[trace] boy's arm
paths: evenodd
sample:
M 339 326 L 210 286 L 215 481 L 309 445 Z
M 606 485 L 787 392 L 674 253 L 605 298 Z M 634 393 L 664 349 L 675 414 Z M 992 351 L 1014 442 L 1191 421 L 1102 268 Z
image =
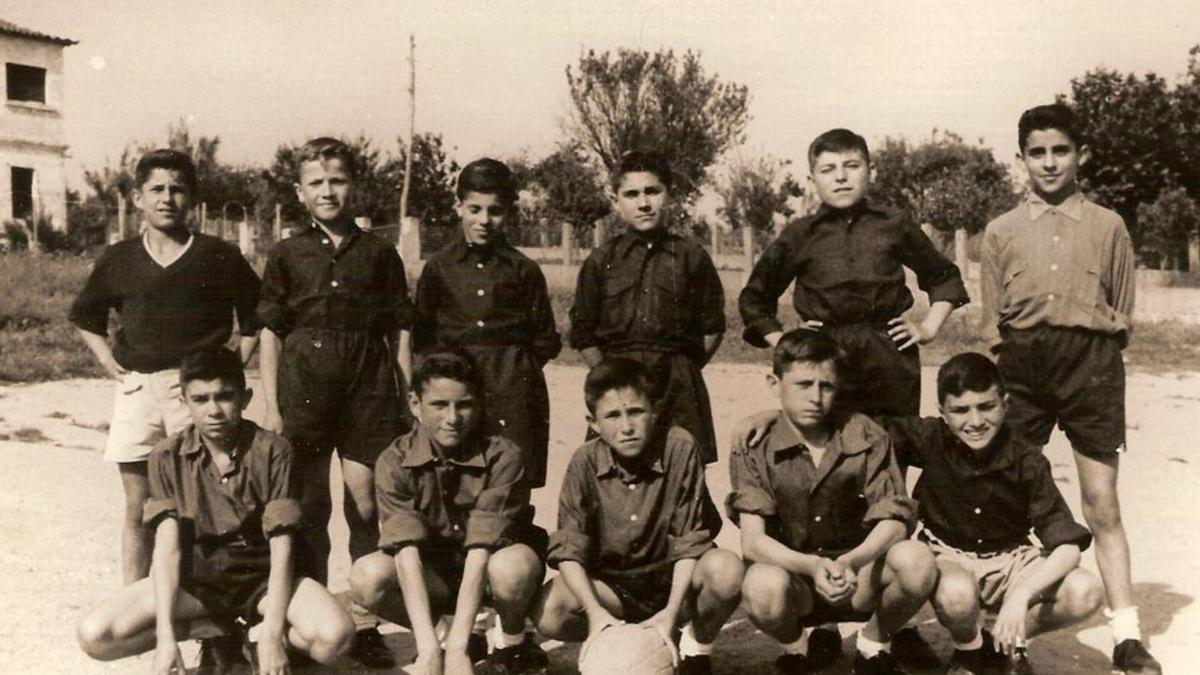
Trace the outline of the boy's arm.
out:
M 393 346 L 394 360 L 400 370 L 406 385 L 412 381 L 412 351 L 411 332 L 407 330 L 397 330 L 392 333 L 389 344 Z
M 266 593 L 264 598 L 261 627 L 257 648 L 259 664 L 259 672 L 268 675 L 283 673 L 288 662 L 284 649 L 284 630 L 286 614 L 293 588 L 293 534 L 285 531 L 272 536 L 269 541 L 270 569 Z
M 593 470 L 578 452 L 568 466 L 560 491 L 557 521 L 557 528 L 550 538 L 547 560 L 549 566 L 557 569 L 564 582 L 582 606 L 588 621 L 589 636 L 608 625 L 619 623 L 599 602 L 594 587 L 586 569 L 593 559 L 596 546 L 594 537 L 598 529 L 588 486 L 588 472 Z
M 664 608 L 643 622 L 655 627 L 665 640 L 671 640 L 673 633 L 679 622 L 680 614 L 685 600 L 691 587 L 691 582 L 697 562 L 695 558 L 687 558 L 676 561 L 672 569 L 672 577 L 670 590 L 667 602 Z
M 1003 272 L 1001 264 L 999 237 L 990 225 L 985 231 L 981 247 L 980 286 L 982 311 L 980 321 L 982 337 L 992 351 L 1000 345 L 999 322 L 1000 300 L 1003 287 Z
M 155 674 L 166 675 L 176 668 L 178 673 L 185 672 L 174 629 L 173 619 L 179 585 L 180 558 L 178 521 L 174 517 L 162 518 L 155 529 L 155 540 L 151 566 L 155 596 L 156 637 Z
M 525 285 L 530 303 L 530 323 L 533 333 L 531 337 L 532 350 L 543 366 L 558 355 L 561 350 L 562 341 L 558 332 L 545 278 L 537 264 L 531 264 L 526 274 L 527 280 Z
M 707 364 L 713 357 L 722 342 L 726 328 L 724 289 L 719 275 L 711 258 L 702 251 L 699 256 L 699 282 L 695 298 L 700 302 L 700 312 L 704 351 L 702 365 Z
M 847 567 L 855 573 L 864 566 L 884 555 L 891 546 L 907 537 L 907 528 L 903 522 L 889 519 L 878 521 L 861 543 L 853 549 L 839 556 L 836 560 Z
M 80 327 L 78 331 L 85 344 L 93 354 L 99 364 L 104 370 L 108 376 L 114 379 L 120 379 L 127 371 L 115 359 L 105 336 Z
M 738 307 L 744 326 L 743 339 L 752 346 L 764 348 L 775 344 L 783 332 L 783 327 L 777 317 L 778 299 L 795 279 L 794 254 L 790 241 L 790 228 L 766 248 L 761 259 L 754 265 L 750 278 L 739 294 Z
M 268 482 L 262 519 L 263 534 L 269 541 L 270 567 L 262 625 L 264 631 L 258 642 L 258 652 L 261 672 L 271 674 L 284 672 L 287 662 L 284 650 L 286 612 L 293 592 L 293 536 L 303 525 L 303 513 L 300 500 L 302 487 L 294 475 L 294 449 L 284 437 L 259 435 L 254 442 L 269 442 Z
M 759 449 L 746 452 L 732 454 L 730 460 L 731 489 L 726 502 L 728 516 L 741 530 L 742 553 L 746 560 L 771 564 L 792 572 L 812 577 L 818 557 L 796 551 L 768 535 L 766 527 L 766 518 L 776 516 L 778 511 L 774 497 L 768 489 L 768 479 L 760 465 Z
M 861 493 L 868 503 L 868 508 L 863 518 L 864 525 L 869 525 L 873 528 L 861 544 L 838 558 L 855 571 L 882 555 L 893 544 L 910 535 L 916 524 L 916 502 L 907 495 L 903 476 L 896 461 L 891 442 L 886 433 L 881 433 L 873 442 L 867 453 L 864 485 Z M 876 427 L 876 433 L 883 432 Z
M 432 346 L 434 340 L 439 300 L 443 295 L 438 276 L 438 263 L 434 260 L 427 263 L 416 283 L 415 296 L 413 307 L 414 316 L 411 334 L 411 349 L 420 355 Z
M 258 344 L 258 334 L 260 327 L 257 317 L 257 308 L 261 292 L 261 281 L 245 258 L 235 249 L 230 252 L 233 257 L 233 265 L 225 281 L 229 286 L 240 337 L 237 349 L 244 365 L 248 364 Z
M 489 549 L 481 547 L 471 548 L 467 553 L 452 622 L 446 640 L 446 668 L 452 672 L 459 672 L 451 667 L 455 662 L 468 661 L 467 646 L 478 611 L 482 603 L 485 581 L 486 568 L 491 554 Z
M 901 263 L 913 271 L 917 278 L 919 287 L 927 293 L 931 307 L 940 302 L 950 303 L 951 309 L 967 304 L 970 300 L 963 282 L 962 273 L 954 262 L 942 255 L 916 223 L 908 215 L 902 215 L 902 236 L 899 254 Z
M 1109 299 L 1110 305 L 1127 327 L 1124 336 L 1123 344 L 1127 344 L 1133 328 L 1133 316 L 1136 286 L 1136 256 L 1129 236 L 1122 222 L 1122 227 L 1117 228 L 1113 244 L 1113 258 L 1111 272 L 1111 280 L 1112 288 Z
M 405 377 L 406 382 L 411 381 L 412 359 L 411 355 L 410 336 L 415 320 L 415 309 L 409 297 L 407 276 L 403 261 L 394 248 L 388 246 L 384 252 L 383 262 L 384 274 L 384 301 L 392 303 L 393 316 L 388 329 L 392 354 L 395 362 Z
M 940 417 L 925 417 L 905 415 L 884 415 L 873 418 L 887 432 L 891 447 L 898 462 L 904 466 L 923 468 L 932 453 L 942 452 L 944 423 Z
M 1031 605 L 1046 600 L 1041 594 L 1063 579 L 1078 566 L 1081 558 L 1080 548 L 1073 544 L 1064 544 L 1054 548 L 1049 555 L 1039 562 L 1031 573 L 1022 577 L 1021 581 L 1008 590 L 994 625 L 993 632 L 996 650 L 1008 653 L 1025 644 L 1026 616 Z
M 581 604 L 588 623 L 588 636 L 593 635 L 607 626 L 618 624 L 622 622 L 613 616 L 599 601 L 592 582 L 584 566 L 576 560 L 563 560 L 558 563 L 558 571 L 567 587 Z
M 110 262 L 112 249 L 110 247 L 97 261 L 84 286 L 72 305 L 69 314 L 70 321 L 77 329 L 81 337 L 100 365 L 111 378 L 119 379 L 126 371 L 114 358 L 107 340 L 109 309 L 116 304 L 115 294 L 109 287 L 108 278 L 111 266 Z
M 603 358 L 596 331 L 598 329 L 603 309 L 602 283 L 596 265 L 596 253 L 594 252 L 582 264 L 578 277 L 574 302 L 569 313 L 571 325 L 569 334 L 572 347 L 579 351 L 588 367 L 595 367 Z
M 435 655 L 440 662 L 441 648 L 436 635 L 428 593 L 424 578 L 422 561 L 417 545 L 410 544 L 401 547 L 394 557 L 400 587 L 418 652 L 418 663 Z
M 264 418 L 261 427 L 277 433 L 282 432 L 282 423 L 278 403 L 277 378 L 282 339 L 291 328 L 291 312 L 287 304 L 288 286 L 286 267 L 279 246 L 269 255 L 264 271 L 256 314 L 258 324 L 262 327 L 260 333 L 260 358 L 259 367 L 265 406 Z
M 816 573 L 819 556 L 802 553 L 791 548 L 771 537 L 766 531 L 766 522 L 763 516 L 753 513 L 741 513 L 738 519 L 738 524 L 741 531 L 741 541 L 743 554 L 746 560 L 774 565 L 792 573 L 799 574 L 812 578 Z

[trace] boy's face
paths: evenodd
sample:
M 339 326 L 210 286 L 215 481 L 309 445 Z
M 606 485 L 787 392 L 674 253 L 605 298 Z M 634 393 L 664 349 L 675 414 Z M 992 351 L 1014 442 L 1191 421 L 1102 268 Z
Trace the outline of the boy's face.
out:
M 960 395 L 947 395 L 941 403 L 939 407 L 944 420 L 958 439 L 974 451 L 984 451 L 990 446 L 1004 422 L 1006 414 L 1006 401 L 998 385 L 994 385 L 985 392 L 965 391 Z
M 614 206 L 618 214 L 627 225 L 638 231 L 650 231 L 660 227 L 668 197 L 668 192 L 666 187 L 656 174 L 648 172 L 629 172 L 621 176 L 614 199 Z
M 810 178 L 822 202 L 830 208 L 844 209 L 854 205 L 864 197 L 872 179 L 872 167 L 859 150 L 834 152 L 830 151 L 822 152 L 815 157 L 812 163 Z
M 218 378 L 213 380 L 190 380 L 184 384 L 182 395 L 192 421 L 203 437 L 217 439 L 229 439 L 236 431 L 242 418 L 242 413 L 250 399 L 250 390 L 238 387 L 235 383 Z
M 1066 134 L 1056 129 L 1044 129 L 1030 132 L 1026 140 L 1025 148 L 1018 157 L 1023 163 L 1029 174 L 1032 189 L 1040 196 L 1048 200 L 1069 195 L 1075 191 L 1078 168 L 1088 161 L 1088 152 L 1085 146 L 1079 146 Z
M 791 364 L 780 378 L 771 373 L 767 377 L 779 397 L 782 409 L 792 423 L 801 430 L 820 429 L 826 424 L 832 410 L 839 387 L 839 379 L 835 364 L 831 361 L 814 362 L 798 361 Z
M 457 204 L 456 209 L 460 218 L 462 229 L 466 243 L 474 245 L 485 245 L 491 242 L 502 232 L 510 207 L 499 195 L 472 191 L 468 191 L 464 198 Z
M 474 430 L 481 418 L 480 403 L 465 383 L 446 378 L 434 378 L 424 383 L 420 392 L 409 391 L 410 411 L 428 435 L 443 449 L 453 449 L 461 446 Z
M 347 213 L 352 190 L 352 178 L 339 159 L 306 161 L 301 165 L 296 189 L 298 197 L 305 206 L 313 218 L 320 222 L 335 222 Z
M 157 230 L 171 230 L 184 227 L 191 204 L 192 195 L 182 172 L 176 170 L 156 168 L 152 170 L 146 181 L 133 192 L 134 205 L 142 212 L 147 224 Z
M 596 403 L 594 412 L 588 415 L 589 426 L 621 457 L 628 459 L 638 457 L 646 447 L 654 427 L 655 414 L 646 394 L 630 387 L 606 391 Z

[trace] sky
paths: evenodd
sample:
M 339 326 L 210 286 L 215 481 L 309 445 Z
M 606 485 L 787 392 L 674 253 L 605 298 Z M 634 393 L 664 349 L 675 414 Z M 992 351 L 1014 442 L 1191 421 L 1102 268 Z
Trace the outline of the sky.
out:
M 461 164 L 483 155 L 542 157 L 562 138 L 569 102 L 565 71 L 588 49 L 697 50 L 708 73 L 749 86 L 751 119 L 741 157 L 771 156 L 794 160 L 804 176 L 804 151 L 811 138 L 830 127 L 850 127 L 876 143 L 886 136 L 922 140 L 938 127 L 995 149 L 997 158 L 1009 163 L 1015 152 L 1015 122 L 1021 111 L 1069 90 L 1070 80 L 1098 67 L 1174 78 L 1185 70 L 1190 46 L 1200 42 L 1200 4 L 1193 0 L 1065 1 L 740 2 L 736 0 L 673 2 L 526 2 L 387 2 L 108 0 L 3 0 L 0 17 L 22 26 L 80 41 L 66 50 L 65 126 L 71 150 L 67 179 L 78 188 L 83 169 L 103 166 L 132 141 L 165 142 L 167 125 L 185 118 L 194 134 L 221 137 L 220 158 L 231 163 L 269 164 L 276 146 L 318 135 L 368 135 L 391 149 L 407 125 L 407 44 L 410 33 L 416 40 L 417 131 L 440 132 Z

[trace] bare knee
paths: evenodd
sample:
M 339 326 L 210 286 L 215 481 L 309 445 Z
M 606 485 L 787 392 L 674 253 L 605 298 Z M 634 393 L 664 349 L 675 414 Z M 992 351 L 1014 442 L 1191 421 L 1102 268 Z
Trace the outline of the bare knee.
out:
M 76 635 L 79 646 L 91 658 L 99 660 L 111 660 L 112 656 L 109 647 L 113 639 L 111 623 L 96 613 L 92 613 L 85 617 L 77 627 Z
M 756 562 L 745 572 L 741 591 L 746 612 L 753 623 L 760 626 L 778 624 L 787 614 L 787 604 L 790 593 L 791 580 L 789 573 L 781 568 Z
M 489 587 L 493 597 L 506 598 L 521 596 L 527 597 L 540 583 L 544 573 L 544 566 L 532 549 L 521 544 L 506 547 L 494 553 L 488 560 L 487 571 Z
M 582 620 L 581 605 L 560 577 L 556 577 L 542 587 L 531 613 L 533 621 L 538 632 L 547 638 L 562 640 L 569 638 L 570 628 L 572 624 Z
M 366 608 L 376 608 L 383 600 L 386 594 L 395 584 L 395 571 L 393 558 L 385 553 L 378 552 L 358 559 L 352 566 L 350 577 L 351 590 L 354 601 Z
M 973 578 L 964 572 L 944 573 L 939 580 L 933 596 L 933 604 L 939 615 L 943 620 L 954 623 L 975 619 L 979 610 L 978 593 L 977 586 Z
M 708 593 L 723 601 L 730 601 L 736 599 L 741 593 L 744 575 L 744 566 L 741 560 L 732 552 L 718 549 L 713 549 L 702 556 L 698 564 L 698 571 L 704 590 Z
M 1103 490 L 1091 490 L 1085 489 L 1082 494 L 1082 509 L 1085 520 L 1089 526 L 1094 532 L 1104 534 L 1120 530 L 1123 526 L 1119 503 L 1115 491 Z
M 886 564 L 892 573 L 894 581 L 904 593 L 910 597 L 928 597 L 937 582 L 937 573 L 936 564 L 932 553 L 927 546 L 915 541 L 906 540 L 897 543 L 890 548 L 886 556 Z
M 311 636 L 310 649 L 310 657 L 324 664 L 329 663 L 349 650 L 352 644 L 355 632 L 355 626 L 347 611 L 338 611 L 315 624 L 315 633 Z
M 1085 618 L 1095 612 L 1101 605 L 1104 599 L 1104 591 L 1102 583 L 1097 576 L 1085 570 L 1077 568 L 1064 578 L 1054 601 L 1064 607 L 1069 615 L 1077 620 Z

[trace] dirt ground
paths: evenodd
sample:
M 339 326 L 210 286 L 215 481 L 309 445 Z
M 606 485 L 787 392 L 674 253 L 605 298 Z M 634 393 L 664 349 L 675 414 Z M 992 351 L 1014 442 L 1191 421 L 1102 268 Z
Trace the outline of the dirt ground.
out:
M 119 586 L 118 525 L 122 505 L 117 472 L 99 458 L 111 405 L 111 384 L 100 380 L 67 381 L 0 388 L 0 512 L 6 515 L 0 522 L 0 630 L 7 638 L 0 645 L 0 672 L 77 675 L 149 672 L 150 661 L 146 656 L 111 664 L 92 662 L 76 647 L 73 630 L 82 612 Z M 1193 599 L 1200 594 L 1200 501 L 1193 490 L 1200 481 L 1200 457 L 1191 456 L 1197 446 L 1193 424 L 1200 418 L 1200 373 L 1130 376 L 1128 392 L 1129 454 L 1122 465 L 1121 490 L 1125 521 L 1133 549 L 1133 570 L 1144 632 L 1168 673 L 1190 673 L 1200 639 L 1200 611 Z M 1107 673 L 1111 639 L 1102 618 L 1098 616 L 1081 626 L 1034 640 L 1031 655 L 1041 673 Z M 725 440 L 736 419 L 775 404 L 763 381 L 766 367 L 716 364 L 705 371 L 713 401 L 718 437 Z M 549 476 L 561 476 L 570 453 L 584 436 L 583 369 L 554 366 L 547 368 L 556 414 L 552 425 Z M 718 672 L 767 673 L 780 650 L 737 615 L 718 640 L 715 661 Z M 1078 485 L 1068 445 L 1057 433 L 1046 451 L 1060 485 L 1073 509 L 1079 514 Z M 557 491 L 553 485 L 534 494 L 538 523 L 553 529 Z M 921 631 L 945 658 L 950 646 L 927 607 L 920 616 Z M 714 499 L 722 501 L 730 488 L 725 456 L 707 472 Z M 386 627 L 389 643 L 404 664 L 413 657 L 411 639 L 394 627 Z M 554 673 L 572 673 L 575 649 L 550 643 Z M 738 531 L 728 522 L 718 541 L 722 546 L 738 550 Z M 932 369 L 926 369 L 924 412 L 933 414 Z M 335 561 L 333 588 L 345 587 L 345 558 Z M 830 673 L 846 673 L 850 660 L 844 658 Z M 1091 551 L 1085 553 L 1085 566 L 1096 569 Z M 361 673 L 348 665 L 330 672 Z M 195 648 L 188 644 L 184 658 L 194 659 Z M 249 417 L 257 418 L 261 408 L 252 404 Z M 846 625 L 842 630 L 848 637 L 856 626 Z

